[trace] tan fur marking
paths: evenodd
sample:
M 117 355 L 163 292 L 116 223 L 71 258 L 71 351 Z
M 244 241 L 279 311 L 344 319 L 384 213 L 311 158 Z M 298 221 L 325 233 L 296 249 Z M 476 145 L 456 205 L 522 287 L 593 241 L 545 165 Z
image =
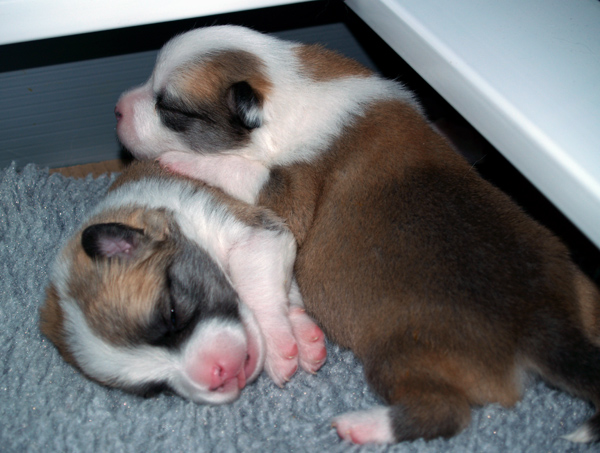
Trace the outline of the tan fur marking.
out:
M 313 80 L 321 82 L 339 78 L 352 76 L 365 77 L 371 76 L 373 72 L 356 61 L 345 57 L 338 53 L 327 49 L 319 45 L 302 45 L 296 48 L 296 53 L 304 71 Z
M 496 402 L 506 407 L 513 406 L 521 397 L 521 385 L 514 365 L 505 367 L 497 366 L 493 371 L 486 367 L 482 370 L 481 365 L 461 354 L 449 356 L 436 355 L 429 357 L 429 363 L 424 363 L 423 371 L 436 370 L 444 380 L 456 386 L 466 395 L 472 405 L 481 405 Z
M 223 51 L 198 63 L 193 63 L 187 68 L 179 72 L 174 81 L 178 93 L 185 93 L 189 98 L 189 102 L 193 103 L 200 102 L 218 105 L 228 88 L 235 83 L 244 81 L 250 84 L 258 96 L 261 103 L 268 98 L 272 85 L 265 75 L 264 64 L 257 56 L 243 51 Z
M 77 235 L 69 244 L 67 254 L 72 257 L 72 270 L 68 286 L 74 299 L 78 302 L 92 329 L 98 334 L 115 344 L 125 344 L 135 337 L 139 325 L 148 319 L 164 285 L 164 264 L 174 252 L 172 244 L 168 241 L 170 224 L 167 214 L 161 210 L 148 211 L 140 208 L 124 208 L 106 211 L 90 220 L 81 230 L 92 224 L 116 222 L 144 230 L 144 238 L 134 258 L 130 260 L 113 260 L 109 262 L 93 261 L 80 246 L 81 235 Z

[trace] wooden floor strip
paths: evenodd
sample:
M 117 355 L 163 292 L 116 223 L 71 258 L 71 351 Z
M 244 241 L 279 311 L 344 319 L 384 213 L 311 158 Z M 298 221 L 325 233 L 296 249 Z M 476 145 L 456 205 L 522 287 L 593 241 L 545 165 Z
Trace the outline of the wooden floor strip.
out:
M 52 169 L 50 169 L 50 173 L 59 173 L 67 177 L 82 178 L 91 173 L 95 177 L 105 173 L 120 172 L 125 168 L 126 164 L 122 159 L 118 159 L 100 162 Z

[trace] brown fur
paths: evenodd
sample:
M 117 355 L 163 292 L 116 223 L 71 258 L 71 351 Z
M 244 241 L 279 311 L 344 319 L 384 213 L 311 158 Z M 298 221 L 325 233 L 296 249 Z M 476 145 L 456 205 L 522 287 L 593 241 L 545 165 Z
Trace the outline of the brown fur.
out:
M 598 321 L 600 318 L 600 307 L 597 301 L 600 300 L 600 294 L 597 288 L 586 275 L 575 270 L 575 280 L 577 292 L 577 300 L 579 304 L 581 317 L 581 321 L 589 337 L 596 345 L 600 346 L 600 324 Z
M 295 273 L 308 310 L 332 340 L 353 350 L 363 362 L 370 383 L 396 410 L 396 435 L 401 438 L 449 436 L 466 427 L 470 417 L 470 405 L 494 402 L 512 406 L 520 397 L 525 368 L 542 369 L 549 380 L 564 381 L 543 362 L 543 346 L 528 338 L 533 329 L 547 329 L 546 339 L 563 332 L 553 330 L 551 318 L 585 331 L 597 345 L 599 297 L 596 288 L 571 264 L 568 251 L 552 234 L 524 214 L 507 196 L 483 180 L 412 108 L 399 102 L 391 101 L 373 105 L 362 119 L 351 125 L 318 164 L 276 168 L 259 201 L 286 219 L 299 244 Z M 409 407 L 415 413 L 399 414 L 399 409 Z
M 319 46 L 296 45 L 293 60 L 274 63 L 296 65 L 308 85 L 349 77 L 358 89 L 355 107 L 327 106 L 348 109 L 346 127 L 328 144 L 309 156 L 300 142 L 306 135 L 306 146 L 315 138 L 328 141 L 331 129 L 299 131 L 289 145 L 273 150 L 275 159 L 261 162 L 270 168 L 270 178 L 259 193 L 257 203 L 271 209 L 286 221 L 298 244 L 295 274 L 307 308 L 333 341 L 354 351 L 364 364 L 369 383 L 391 406 L 391 420 L 396 440 L 454 435 L 469 423 L 471 406 L 491 402 L 512 405 L 519 399 L 527 372 L 538 372 L 548 381 L 600 405 L 599 292 L 571 261 L 566 247 L 547 230 L 528 217 L 507 196 L 487 182 L 436 133 L 406 96 L 389 101 L 391 93 L 367 68 Z M 237 151 L 254 152 L 253 129 L 264 127 L 251 89 L 261 93 L 268 81 L 251 82 L 262 69 L 252 61 L 220 55 L 209 54 L 205 63 L 195 62 L 170 92 L 160 120 L 184 140 L 190 149 L 202 154 Z M 180 96 L 186 96 L 196 122 L 176 121 Z M 600 439 L 600 411 L 585 426 L 590 439 Z M 271 167 L 279 154 L 299 163 Z M 371 99 L 365 86 L 372 82 L 380 94 Z M 291 114 L 310 115 L 310 110 L 294 111 L 293 101 L 288 106 Z M 189 173 L 202 178 L 202 169 Z M 270 100 L 279 102 L 274 90 Z M 355 96 L 349 88 L 344 95 Z M 267 118 L 276 126 L 277 118 Z
M 333 51 L 327 49 L 319 45 L 302 45 L 297 48 L 296 52 L 304 73 L 309 77 L 316 81 L 322 82 L 338 78 L 351 76 L 366 77 L 372 75 L 372 72 L 354 60 L 345 57 Z
M 264 74 L 264 64 L 259 58 L 252 54 L 242 51 L 223 51 L 199 63 L 192 63 L 190 68 L 179 72 L 175 84 L 178 88 L 178 92 L 187 94 L 192 105 L 199 100 L 204 103 L 209 102 L 215 105 L 219 104 L 223 94 L 232 84 L 243 81 L 248 82 L 254 89 L 261 103 L 267 99 L 271 88 L 271 83 Z

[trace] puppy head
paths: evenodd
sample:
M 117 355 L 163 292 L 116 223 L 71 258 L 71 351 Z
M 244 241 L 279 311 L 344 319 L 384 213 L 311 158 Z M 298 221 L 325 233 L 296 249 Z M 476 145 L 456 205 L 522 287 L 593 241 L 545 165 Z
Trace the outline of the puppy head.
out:
M 160 52 L 152 75 L 145 84 L 122 95 L 115 109 L 118 122 L 117 133 L 122 144 L 138 158 L 153 158 L 166 151 L 178 151 L 208 153 L 241 148 L 248 144 L 251 132 L 263 123 L 263 105 L 270 93 L 271 85 L 264 62 L 250 49 L 282 46 L 280 41 L 244 28 L 227 26 L 199 29 L 174 38 Z
M 247 382 L 253 380 L 261 370 L 264 357 L 264 349 L 257 325 L 250 311 L 241 304 L 237 295 L 224 273 L 206 251 L 180 234 L 174 220 L 163 210 L 147 210 L 130 208 L 99 215 L 84 227 L 67 245 L 58 259 L 44 305 L 41 310 L 41 327 L 44 334 L 54 342 L 65 359 L 83 371 L 87 376 L 104 384 L 139 393 L 148 393 L 158 388 L 168 388 L 184 397 L 198 402 L 225 403 L 234 400 Z

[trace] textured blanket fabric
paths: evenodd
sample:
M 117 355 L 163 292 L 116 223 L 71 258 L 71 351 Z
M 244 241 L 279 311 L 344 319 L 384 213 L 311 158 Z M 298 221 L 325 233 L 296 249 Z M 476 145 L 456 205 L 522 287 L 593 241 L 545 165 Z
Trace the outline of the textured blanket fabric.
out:
M 278 388 L 264 375 L 244 390 L 240 399 L 230 405 L 213 407 L 194 404 L 175 396 L 166 395 L 145 399 L 92 383 L 62 361 L 52 344 L 39 333 L 38 310 L 43 300 L 49 270 L 62 242 L 73 232 L 84 215 L 103 195 L 112 179 L 106 175 L 96 179 L 73 180 L 29 165 L 20 172 L 13 166 L 0 171 L 0 341 L 2 363 L 0 383 L 0 450 L 7 452 L 38 451 L 209 452 L 289 452 L 389 451 L 394 452 L 481 452 L 594 451 L 599 447 L 573 444 L 562 439 L 594 412 L 589 404 L 535 381 L 530 383 L 522 401 L 515 408 L 506 409 L 493 405 L 473 410 L 472 423 L 466 431 L 450 440 L 418 441 L 391 446 L 356 447 L 340 441 L 330 425 L 331 417 L 346 411 L 364 409 L 377 403 L 377 399 L 369 390 L 362 375 L 362 367 L 350 353 L 330 344 L 328 362 L 316 376 L 299 372 L 284 389 Z

